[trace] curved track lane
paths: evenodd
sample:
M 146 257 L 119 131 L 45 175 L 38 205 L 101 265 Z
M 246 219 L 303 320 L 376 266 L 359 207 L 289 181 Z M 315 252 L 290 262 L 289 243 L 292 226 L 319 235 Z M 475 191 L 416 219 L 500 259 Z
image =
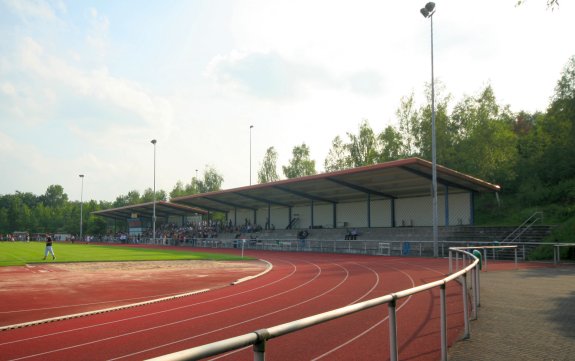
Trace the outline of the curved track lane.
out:
M 274 266 L 272 271 L 261 277 L 247 282 L 201 294 L 120 311 L 0 332 L 0 360 L 141 360 L 231 337 L 334 309 L 439 279 L 447 270 L 447 260 L 294 253 L 261 252 L 249 254 L 270 261 Z M 266 356 L 269 360 L 358 360 L 388 357 L 388 339 L 387 306 L 382 306 L 269 341 Z M 439 358 L 439 291 L 429 291 L 398 301 L 398 336 L 401 359 L 435 360 Z M 449 341 L 454 342 L 463 327 L 461 287 L 455 283 L 447 287 Z M 215 358 L 229 360 L 250 359 L 252 350 L 248 348 Z

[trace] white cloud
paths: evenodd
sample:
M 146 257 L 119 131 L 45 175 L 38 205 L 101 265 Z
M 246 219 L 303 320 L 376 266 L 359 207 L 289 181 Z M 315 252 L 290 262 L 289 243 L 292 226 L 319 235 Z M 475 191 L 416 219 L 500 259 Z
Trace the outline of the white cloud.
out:
M 86 36 L 86 41 L 88 45 L 95 49 L 99 56 L 103 56 L 106 54 L 108 46 L 108 40 L 107 40 L 109 28 L 109 20 L 106 16 L 99 13 L 97 9 L 91 8 L 89 12 L 89 21 L 90 27 Z
M 15 12 L 25 20 L 46 20 L 50 21 L 56 19 L 56 16 L 52 7 L 47 1 L 39 0 L 19 1 L 21 0 L 5 0 L 5 3 Z M 62 4 L 60 1 L 57 5 L 60 10 L 63 10 Z

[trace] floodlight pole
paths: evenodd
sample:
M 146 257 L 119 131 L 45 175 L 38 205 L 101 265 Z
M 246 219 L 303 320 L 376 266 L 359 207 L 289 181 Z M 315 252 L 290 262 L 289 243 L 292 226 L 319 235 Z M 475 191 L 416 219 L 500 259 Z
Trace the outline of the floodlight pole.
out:
M 83 239 L 83 186 L 84 174 L 80 174 L 79 176 L 81 179 L 81 194 L 80 213 L 80 241 L 84 240 Z
M 434 80 L 434 63 L 433 40 L 433 16 L 435 12 L 435 3 L 429 2 L 420 11 L 423 16 L 430 19 L 431 29 L 431 96 L 432 118 L 432 195 L 433 228 L 433 251 L 434 257 L 439 257 L 438 246 L 438 211 L 437 188 L 437 182 L 436 139 L 436 120 L 435 103 Z
M 156 143 L 157 143 L 156 139 L 150 140 L 154 147 L 154 166 L 153 173 L 154 171 L 153 178 L 153 217 L 152 221 L 153 229 L 153 236 L 152 240 L 154 245 L 156 242 L 156 191 L 155 187 L 156 169 Z
M 251 186 L 252 182 L 252 144 L 252 131 L 253 125 L 250 125 L 250 146 L 249 150 L 250 150 L 249 170 L 250 174 L 249 179 L 249 183 Z

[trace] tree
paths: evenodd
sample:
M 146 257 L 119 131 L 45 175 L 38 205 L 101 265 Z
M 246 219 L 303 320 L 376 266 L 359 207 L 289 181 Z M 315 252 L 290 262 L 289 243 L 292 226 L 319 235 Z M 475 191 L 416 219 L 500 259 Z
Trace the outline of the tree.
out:
M 265 156 L 260 169 L 258 172 L 258 181 L 261 185 L 261 183 L 267 183 L 277 181 L 280 179 L 277 173 L 277 159 L 278 155 L 274 148 L 275 147 L 269 147 L 266 152 Z
M 310 159 L 310 151 L 308 146 L 304 142 L 302 145 L 294 147 L 292 153 L 292 159 L 290 159 L 288 166 L 282 166 L 284 175 L 288 178 L 293 178 L 306 176 L 316 174 L 315 165 L 315 161 Z
M 171 200 L 172 199 L 178 197 L 187 195 L 185 191 L 185 187 L 182 181 L 178 180 L 176 184 L 172 190 L 169 195 Z
M 153 202 L 154 198 L 154 192 L 152 188 L 147 188 L 142 196 L 140 200 L 142 202 Z M 158 201 L 167 201 L 167 195 L 165 191 L 163 190 L 156 190 L 155 195 L 155 200 Z
M 575 55 L 569 59 L 555 88 L 555 94 L 544 118 L 536 126 L 540 138 L 544 139 L 539 173 L 543 181 L 547 184 L 553 184 L 569 178 L 575 178 L 575 66 Z M 554 167 L 549 167 L 550 164 L 554 164 Z
M 444 88 L 442 84 L 436 81 L 435 92 L 435 118 L 436 140 L 436 159 L 438 164 L 449 166 L 452 155 L 454 151 L 453 143 L 456 132 L 448 114 L 449 105 L 451 95 L 443 96 Z M 419 151 L 418 156 L 430 160 L 432 159 L 432 119 L 431 96 L 431 88 L 429 85 L 426 90 L 426 96 L 428 103 L 421 108 L 418 112 L 418 120 L 413 129 L 415 142 L 415 146 Z
M 418 154 L 419 150 L 416 146 L 416 132 L 419 122 L 419 116 L 417 111 L 415 108 L 414 95 L 413 93 L 407 97 L 402 97 L 399 108 L 396 111 L 396 115 L 399 121 L 399 132 L 402 142 L 401 157 L 410 157 Z
M 383 132 L 379 134 L 378 139 L 380 145 L 379 147 L 381 150 L 377 158 L 378 162 L 383 162 L 400 159 L 403 153 L 404 147 L 401 134 L 396 129 L 391 126 L 387 126 Z
M 515 124 L 514 117 L 507 107 L 500 106 L 497 102 L 492 87 L 488 85 L 475 97 L 468 96 L 455 106 L 451 118 L 453 151 L 446 160 L 449 166 L 464 172 L 472 174 L 486 180 L 497 183 L 511 184 L 517 176 L 516 168 L 518 159 L 517 136 L 515 132 Z
M 547 5 L 548 9 L 552 9 L 552 10 L 559 7 L 559 0 L 546 0 Z M 517 0 L 517 1 L 516 5 L 519 6 L 523 4 L 526 0 Z
M 61 206 L 68 201 L 68 196 L 64 192 L 63 187 L 59 185 L 50 185 L 47 189 L 42 199 L 45 205 L 49 207 L 55 208 Z
M 351 133 L 347 133 L 350 140 L 349 149 L 350 163 L 352 167 L 355 167 L 373 164 L 377 162 L 378 154 L 379 152 L 377 139 L 367 120 L 364 120 L 360 123 L 358 136 Z
M 336 136 L 332 142 L 332 147 L 329 152 L 324 162 L 324 168 L 326 172 L 330 172 L 342 170 L 350 168 L 350 164 L 351 162 L 349 154 L 349 146 L 346 144 L 344 144 L 340 136 Z
M 204 180 L 199 182 L 197 186 L 200 193 L 204 193 L 216 191 L 219 191 L 223 182 L 223 176 L 219 174 L 215 168 L 208 166 L 204 173 Z

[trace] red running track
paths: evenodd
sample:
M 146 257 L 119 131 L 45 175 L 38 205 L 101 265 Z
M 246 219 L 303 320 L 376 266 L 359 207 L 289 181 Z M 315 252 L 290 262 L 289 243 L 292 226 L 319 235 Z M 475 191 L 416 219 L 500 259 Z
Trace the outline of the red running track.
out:
M 252 252 L 248 255 L 267 260 L 273 264 L 273 270 L 262 277 L 238 285 L 218 289 L 205 293 L 135 308 L 0 332 L 0 360 L 139 360 L 154 357 L 265 328 L 341 307 L 440 279 L 448 272 L 448 262 L 444 259 L 313 254 L 305 253 Z M 364 360 L 389 358 L 387 308 L 385 305 L 269 341 L 266 356 L 270 360 Z M 439 290 L 424 292 L 398 302 L 398 329 L 399 355 L 401 360 L 435 360 L 440 359 Z M 458 339 L 463 329 L 463 317 L 461 287 L 457 282 L 447 286 L 448 338 L 450 345 Z M 253 358 L 251 347 L 216 358 L 228 360 L 244 360 Z

